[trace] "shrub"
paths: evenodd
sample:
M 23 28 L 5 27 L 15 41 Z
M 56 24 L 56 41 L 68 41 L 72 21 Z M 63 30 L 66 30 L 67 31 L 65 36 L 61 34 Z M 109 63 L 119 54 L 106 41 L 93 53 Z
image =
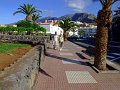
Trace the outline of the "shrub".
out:
M 32 23 L 24 20 L 22 20 L 17 23 L 17 27 L 23 27 L 27 28 L 32 27 Z
M 14 34 L 14 31 L 17 31 L 19 29 L 16 27 L 11 26 L 8 26 L 4 27 L 0 27 L 0 32 L 4 34 L 6 33 L 7 34 Z
M 0 27 L 0 33 L 6 34 L 4 33 L 12 35 L 14 34 L 19 35 L 27 35 L 25 34 L 30 35 L 42 35 L 40 34 L 45 35 L 46 33 L 46 29 L 42 27 L 41 27 L 37 24 L 33 24 L 30 22 L 24 20 L 20 21 L 17 23 L 17 27 L 12 26 Z
M 43 27 L 39 27 L 38 30 L 42 32 L 46 33 L 46 29 Z
M 4 27 L 6 31 L 17 31 L 17 27 L 9 26 L 5 27 Z
M 31 35 L 34 30 L 32 27 L 28 27 L 30 28 L 26 28 L 27 34 L 27 35 Z
M 32 28 L 36 29 L 40 27 L 38 24 L 34 24 L 33 23 Z
M 37 24 L 33 24 L 33 28 L 37 36 L 38 34 L 38 33 L 46 33 L 46 29 L 42 27 L 41 27 Z M 39 34 L 40 35 L 42 34 Z
M 4 31 L 5 27 L 0 27 L 0 32 Z
M 17 27 L 18 29 L 17 35 L 25 35 L 26 33 L 25 34 L 26 28 L 22 27 Z

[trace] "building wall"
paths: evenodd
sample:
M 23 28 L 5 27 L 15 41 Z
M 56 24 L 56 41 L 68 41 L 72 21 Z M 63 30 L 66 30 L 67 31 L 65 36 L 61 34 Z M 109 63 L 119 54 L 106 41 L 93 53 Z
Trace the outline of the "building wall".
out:
M 111 34 L 111 40 L 113 41 L 120 42 L 120 15 L 115 15 L 113 18 L 112 30 L 110 31 L 112 31 Z
M 40 24 L 40 26 L 45 28 L 46 29 L 46 33 L 50 33 L 50 24 Z
M 87 37 L 94 37 L 95 33 L 96 35 L 97 27 L 95 26 L 91 27 L 80 27 L 78 30 L 79 33 L 79 30 L 82 30 L 86 33 L 82 36 Z
M 46 33 L 55 34 L 56 31 L 59 36 L 61 31 L 62 33 L 63 31 L 63 29 L 57 26 L 54 26 L 50 24 L 40 24 L 40 26 L 46 28 L 47 32 L 46 30 Z
M 46 20 L 42 22 L 36 22 L 39 24 L 49 24 L 53 25 L 58 26 L 58 24 L 56 24 L 57 20 Z

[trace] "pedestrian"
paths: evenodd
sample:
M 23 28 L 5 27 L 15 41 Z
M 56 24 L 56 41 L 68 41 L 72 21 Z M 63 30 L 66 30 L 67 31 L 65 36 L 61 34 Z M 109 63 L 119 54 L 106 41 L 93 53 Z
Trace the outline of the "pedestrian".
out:
M 50 34 L 50 41 L 48 45 L 49 50 L 52 43 L 53 46 L 53 36 L 54 35 Z
M 59 50 L 61 51 L 62 50 L 63 42 L 64 41 L 63 38 L 62 32 L 59 37 Z
M 56 50 L 58 46 L 58 41 L 59 37 L 58 36 L 56 31 L 53 39 L 53 49 L 55 49 Z

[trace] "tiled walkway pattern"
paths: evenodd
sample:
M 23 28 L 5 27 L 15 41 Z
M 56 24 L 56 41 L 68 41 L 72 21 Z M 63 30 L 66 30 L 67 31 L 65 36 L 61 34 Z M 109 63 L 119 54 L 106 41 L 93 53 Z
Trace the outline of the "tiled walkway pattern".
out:
M 82 52 L 80 51 L 85 49 L 83 48 L 78 46 L 70 42 L 65 42 L 62 50 L 61 51 L 57 50 L 49 49 L 49 55 L 45 57 L 45 60 L 41 67 L 41 71 L 38 76 L 36 84 L 36 90 L 120 90 L 120 74 L 99 74 L 94 71 L 91 67 L 86 64 L 86 60 L 87 62 L 89 57 L 85 57 L 81 54 Z M 79 57 L 78 55 L 79 53 Z
M 92 77 L 88 71 L 65 71 L 66 73 L 67 79 L 69 84 L 70 83 L 97 83 L 95 79 Z

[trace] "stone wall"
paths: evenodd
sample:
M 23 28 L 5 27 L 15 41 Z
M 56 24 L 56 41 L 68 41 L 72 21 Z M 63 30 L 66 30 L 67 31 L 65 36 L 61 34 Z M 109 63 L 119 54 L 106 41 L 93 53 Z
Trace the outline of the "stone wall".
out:
M 0 40 L 7 40 L 12 42 L 13 41 L 18 41 L 31 42 L 36 42 L 40 43 L 49 42 L 50 41 L 50 37 L 48 36 L 35 36 L 25 35 L 27 36 L 23 35 L 25 36 L 15 35 L 8 35 L 0 34 Z
M 44 46 L 41 46 L 39 45 L 37 46 L 32 49 L 16 62 L 9 67 L 5 68 L 5 70 L 0 72 L 0 90 L 34 90 L 34 86 L 36 78 L 37 75 L 40 68 L 40 64 L 41 62 L 44 58 Z

